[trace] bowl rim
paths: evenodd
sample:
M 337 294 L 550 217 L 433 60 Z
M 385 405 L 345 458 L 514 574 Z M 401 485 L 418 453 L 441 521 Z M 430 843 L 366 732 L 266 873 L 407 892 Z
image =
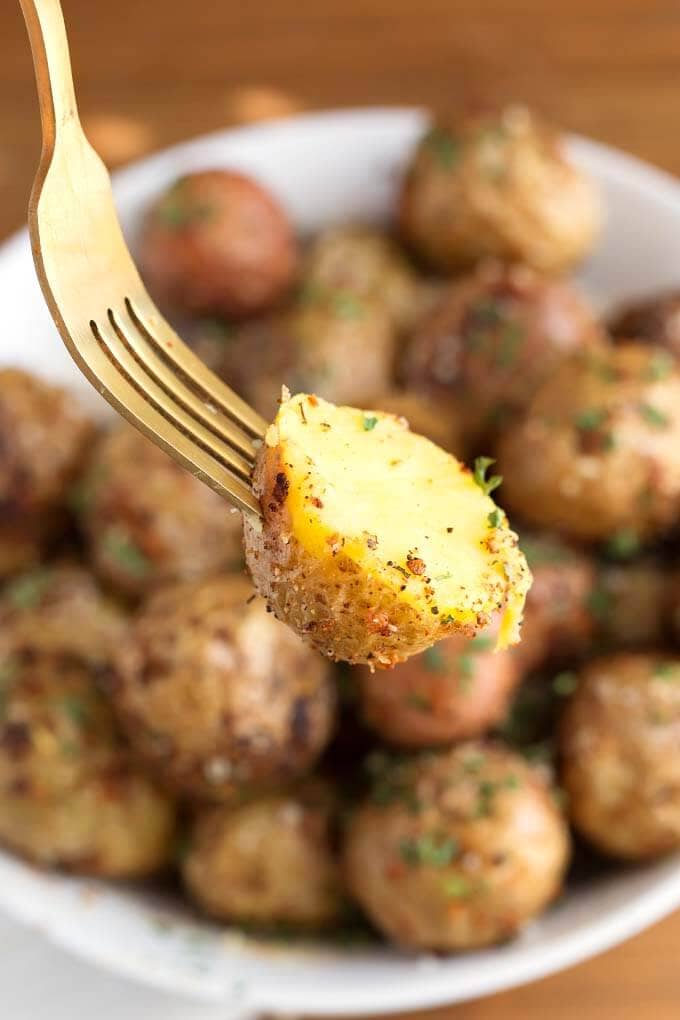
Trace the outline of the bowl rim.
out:
M 296 983 L 269 977 L 265 990 L 253 987 L 237 994 L 229 980 L 206 980 L 203 986 L 148 967 L 146 962 L 118 952 L 113 944 L 106 951 L 89 941 L 85 924 L 79 934 L 61 924 L 58 911 L 45 918 L 38 893 L 26 898 L 19 889 L 33 880 L 16 861 L 18 886 L 0 881 L 0 906 L 18 920 L 36 926 L 55 943 L 104 968 L 152 987 L 214 1001 L 231 1001 L 251 1008 L 335 1015 L 362 1012 L 378 1013 L 438 1006 L 496 992 L 533 980 L 576 964 L 633 936 L 680 906 L 680 862 L 673 858 L 663 863 L 652 885 L 632 895 L 630 900 L 594 919 L 578 923 L 547 946 L 533 941 L 520 958 L 503 952 L 504 947 L 492 948 L 479 955 L 480 966 L 468 968 L 465 976 L 449 973 L 432 960 L 417 981 L 413 972 L 418 964 L 404 957 L 403 966 L 411 969 L 411 979 L 404 987 L 394 984 L 358 983 L 333 989 L 333 1001 L 308 1001 L 303 974 Z M 116 200 L 124 204 L 140 178 L 151 175 L 164 165 L 182 160 L 196 150 L 228 140 L 231 144 L 255 138 L 263 145 L 270 145 L 293 129 L 325 129 L 340 125 L 389 123 L 413 132 L 425 125 L 428 113 L 420 107 L 371 106 L 304 113 L 274 121 L 214 131 L 157 151 L 113 173 Z M 672 209 L 676 216 L 680 211 L 680 183 L 671 174 L 653 167 L 638 158 L 598 142 L 569 135 L 569 152 L 606 172 L 607 176 Z M 0 244 L 0 272 L 9 261 L 26 258 L 29 237 L 24 227 Z M 5 854 L 0 850 L 0 871 L 6 868 Z M 50 882 L 74 883 L 74 879 L 50 878 Z

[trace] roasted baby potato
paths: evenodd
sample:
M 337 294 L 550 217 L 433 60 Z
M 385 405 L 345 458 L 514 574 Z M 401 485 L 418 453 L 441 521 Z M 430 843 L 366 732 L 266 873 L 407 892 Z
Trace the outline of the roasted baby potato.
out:
M 419 280 L 398 246 L 385 232 L 366 226 L 333 227 L 320 233 L 313 241 L 303 264 L 302 277 L 305 288 L 319 291 L 346 292 L 362 300 L 375 301 L 384 306 L 394 327 L 400 332 L 409 329 L 420 315 L 424 305 L 424 294 Z
M 189 893 L 203 910 L 221 920 L 269 927 L 282 924 L 307 929 L 325 928 L 338 921 L 342 913 L 344 901 L 337 850 L 335 807 L 332 795 L 326 786 L 318 782 L 308 782 L 295 790 L 267 797 L 238 807 L 214 806 L 199 810 L 191 826 L 187 852 L 182 863 L 183 877 Z
M 127 644 L 120 650 L 112 698 L 131 745 L 165 783 L 193 798 L 235 803 L 247 792 L 279 788 L 309 770 L 327 743 L 333 723 L 335 702 L 329 664 L 268 614 L 245 577 L 237 575 L 165 587 L 154 595 L 139 613 Z
M 92 426 L 70 395 L 20 370 L 7 368 L 0 370 L 0 577 L 7 576 L 38 560 L 43 546 L 58 525 L 69 485 L 80 466 L 86 446 L 92 434 Z
M 123 593 L 139 596 L 167 582 L 197 578 L 237 565 L 242 559 L 241 543 L 242 529 L 240 514 L 230 511 L 224 500 L 178 464 L 147 438 L 127 424 L 120 424 L 102 437 L 92 455 L 88 470 L 75 489 L 75 497 L 92 564 L 101 578 Z
M 680 720 L 680 660 L 663 654 L 621 653 L 592 660 L 581 672 L 579 685 L 565 708 L 560 727 L 561 779 L 568 798 L 571 821 L 584 836 L 607 855 L 632 860 L 654 858 L 680 847 L 680 750 L 677 737 Z
M 577 660 L 590 648 L 597 629 L 593 605 L 596 601 L 597 571 L 594 560 L 581 550 L 573 548 L 552 534 L 532 534 L 520 536 L 520 545 L 527 559 L 534 580 L 527 596 L 522 627 L 522 641 L 513 651 L 523 673 L 544 665 Z
M 498 446 L 499 467 L 505 479 L 503 497 L 510 509 L 531 524 L 560 531 L 563 535 L 590 542 L 615 542 L 621 539 L 646 540 L 665 532 L 675 521 L 680 501 L 680 374 L 668 364 L 659 375 L 659 349 L 650 346 L 625 344 L 575 356 L 564 362 L 559 372 L 541 386 L 518 425 L 503 435 Z
M 257 457 L 253 488 L 261 503 L 263 520 L 247 518 L 244 531 L 247 563 L 257 588 L 277 616 L 329 658 L 386 668 L 455 633 L 472 637 L 502 613 L 499 644 L 516 643 L 530 574 L 507 520 L 488 495 L 498 482 L 483 478 L 483 463 L 478 463 L 475 477 L 450 455 L 408 429 L 404 421 L 383 413 L 335 406 L 314 396 L 301 394 L 285 399 Z
M 129 762 L 120 760 L 95 773 L 80 786 L 61 798 L 42 802 L 18 789 L 6 797 L 0 795 L 0 840 L 12 850 L 35 864 L 83 875 L 112 879 L 135 879 L 148 877 L 171 868 L 174 853 L 176 816 L 173 801 Z
M 609 327 L 612 335 L 625 341 L 635 340 L 648 342 L 665 349 L 676 358 L 680 357 L 680 291 L 670 291 L 654 295 L 646 299 L 628 304 L 617 309 L 611 318 Z M 663 358 L 659 363 L 663 369 Z
M 222 170 L 209 170 L 185 175 L 163 193 L 147 213 L 140 240 L 140 263 L 150 289 L 160 302 L 187 314 L 221 314 L 229 318 L 239 318 L 262 312 L 278 302 L 292 285 L 297 269 L 297 247 L 292 228 L 282 207 L 262 186 L 243 174 Z
M 546 277 L 525 266 L 485 262 L 472 273 L 449 284 L 411 334 L 401 360 L 400 372 L 403 383 L 426 397 L 449 402 L 456 410 L 467 445 L 476 450 L 501 429 L 508 430 L 517 414 L 524 410 L 542 383 L 555 375 L 565 356 L 603 341 L 602 330 L 584 299 L 566 282 Z
M 470 266 L 484 257 L 523 262 L 543 272 L 561 273 L 580 261 L 592 248 L 600 227 L 600 204 L 593 183 L 568 161 L 561 136 L 523 107 L 511 106 L 493 113 L 436 122 L 423 137 L 406 172 L 400 200 L 399 221 L 403 237 L 423 260 L 439 271 L 453 271 Z
M 402 946 L 446 952 L 476 948 L 504 941 L 542 910 L 559 894 L 569 857 L 569 831 L 546 786 L 520 756 L 501 746 L 469 741 L 447 752 L 419 756 L 376 768 L 371 796 L 358 808 L 350 822 L 344 846 L 345 875 L 350 890 L 375 926 L 389 938 Z
M 416 748 L 449 744 L 454 741 L 481 735 L 503 719 L 508 709 L 508 704 L 521 677 L 518 662 L 510 650 L 494 652 L 495 638 L 485 633 L 471 639 L 459 636 L 450 637 L 395 667 L 388 678 L 365 667 L 356 669 L 360 711 L 366 723 L 387 743 L 406 748 Z
M 92 574 L 84 568 L 73 564 L 39 566 L 12 578 L 0 596 L 0 658 L 26 652 L 76 656 L 96 669 L 106 669 L 125 638 L 127 625 L 123 612 L 101 593 Z
M 89 665 L 69 655 L 47 655 L 32 651 L 4 659 L 0 665 L 0 694 L 2 698 L 2 717 L 0 721 L 0 842 L 38 864 L 109 877 L 128 878 L 149 874 L 168 864 L 172 854 L 176 813 L 172 801 L 131 765 L 128 752 L 118 737 L 111 708 L 97 688 Z

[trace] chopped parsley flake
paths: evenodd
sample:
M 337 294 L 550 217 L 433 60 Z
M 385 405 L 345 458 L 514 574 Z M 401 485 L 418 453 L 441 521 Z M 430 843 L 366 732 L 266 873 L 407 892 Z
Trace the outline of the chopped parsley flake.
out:
M 208 204 L 196 202 L 171 194 L 160 205 L 157 210 L 157 219 L 165 226 L 171 229 L 181 229 L 194 224 L 210 220 L 214 214 L 214 207 Z
M 489 467 L 495 463 L 495 459 L 483 456 L 475 458 L 474 466 L 473 477 L 476 484 L 481 488 L 485 495 L 490 495 L 502 482 L 502 476 L 494 475 L 487 479 L 486 474 Z
M 670 419 L 668 415 L 652 405 L 643 402 L 639 407 L 639 412 L 644 421 L 653 428 L 660 429 L 664 429 L 668 427 L 670 423 Z
M 34 608 L 38 606 L 51 580 L 51 571 L 44 569 L 38 569 L 18 578 L 9 585 L 6 591 L 6 597 L 13 607 L 21 610 Z
M 590 408 L 580 411 L 574 418 L 574 423 L 577 428 L 582 431 L 587 432 L 595 431 L 599 429 L 607 418 L 608 413 L 605 409 L 597 408 Z
M 124 530 L 117 528 L 111 528 L 105 535 L 103 541 L 104 551 L 122 567 L 136 578 L 144 578 L 148 573 L 151 565 L 149 560 Z
M 483 817 L 488 816 L 491 812 L 495 795 L 502 790 L 513 790 L 518 788 L 520 784 L 519 779 L 514 774 L 510 774 L 503 780 L 499 782 L 494 782 L 486 780 L 480 782 L 478 792 L 478 799 L 476 809 L 475 817 Z
M 399 848 L 401 859 L 411 867 L 422 866 L 431 866 L 437 868 L 445 867 L 453 861 L 458 852 L 458 846 L 455 840 L 441 836 L 424 834 L 416 839 L 405 839 L 401 841 Z
M 69 716 L 75 726 L 80 727 L 86 722 L 88 714 L 87 706 L 80 698 L 74 695 L 67 695 L 60 700 L 60 704 L 63 709 Z
M 453 899 L 463 899 L 469 897 L 472 891 L 472 886 L 468 879 L 460 875 L 455 875 L 446 878 L 443 883 L 443 890 L 446 896 Z
M 605 551 L 608 556 L 614 559 L 629 559 L 638 553 L 641 545 L 639 536 L 631 529 L 622 529 L 611 536 L 605 547 Z
M 654 667 L 653 674 L 654 677 L 665 682 L 676 682 L 680 681 L 680 668 L 679 664 L 670 662 L 661 662 Z
M 406 699 L 406 703 L 411 707 L 426 712 L 430 712 L 432 709 L 432 705 L 428 698 L 418 692 L 414 691 L 409 693 Z
M 587 601 L 587 607 L 596 619 L 601 621 L 605 619 L 611 610 L 613 602 L 613 595 L 603 587 L 596 587 L 589 595 Z
M 501 513 L 497 508 L 488 514 L 487 520 L 489 528 L 498 528 L 501 523 Z
M 331 304 L 333 314 L 342 319 L 358 319 L 364 314 L 364 307 L 361 301 L 353 294 L 346 292 L 339 292 L 332 297 Z
M 462 681 L 469 681 L 473 679 L 476 671 L 476 664 L 473 655 L 466 653 L 459 656 L 457 662 L 459 672 L 460 672 Z M 469 685 L 461 682 L 461 686 L 466 690 Z
M 669 352 L 665 351 L 659 351 L 654 353 L 650 361 L 648 370 L 647 379 L 650 381 L 659 381 L 665 379 L 671 374 L 675 367 L 675 360 Z
M 426 669 L 431 672 L 447 672 L 448 666 L 445 658 L 440 648 L 435 645 L 427 649 L 423 653 L 423 662 Z
M 507 368 L 513 365 L 516 359 L 519 348 L 524 341 L 525 337 L 524 331 L 521 326 L 514 322 L 508 322 L 503 328 L 500 338 L 500 344 L 497 353 L 496 360 L 500 367 Z
M 373 430 L 376 426 L 378 422 L 378 418 L 375 416 L 364 415 L 362 421 L 363 430 L 368 432 Z
M 559 696 L 570 696 L 574 691 L 578 683 L 578 677 L 573 671 L 564 671 L 557 674 L 554 678 L 552 684 L 552 688 L 555 694 Z
M 461 151 L 461 146 L 459 141 L 443 128 L 433 127 L 425 137 L 423 144 L 433 156 L 438 164 L 445 169 L 451 169 L 459 159 Z

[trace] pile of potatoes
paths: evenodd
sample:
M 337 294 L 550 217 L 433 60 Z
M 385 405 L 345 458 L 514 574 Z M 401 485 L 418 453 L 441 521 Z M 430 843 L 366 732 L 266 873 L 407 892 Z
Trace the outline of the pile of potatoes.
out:
M 338 931 L 360 913 L 383 937 L 404 947 L 451 952 L 508 940 L 560 896 L 569 872 L 573 832 L 592 854 L 615 862 L 651 860 L 680 848 L 680 575 L 674 567 L 680 503 L 680 376 L 676 294 L 660 295 L 601 320 L 566 276 L 596 245 L 601 215 L 596 188 L 568 161 L 560 134 L 522 107 L 433 122 L 406 166 L 386 229 L 348 223 L 299 240 L 277 198 L 245 175 L 218 168 L 190 174 L 158 197 L 141 224 L 139 259 L 149 287 L 207 363 L 271 420 L 283 387 L 408 418 L 412 429 L 466 460 L 490 455 L 503 482 L 498 497 L 519 535 L 533 574 L 519 646 L 496 653 L 494 627 L 472 639 L 453 636 L 386 672 L 334 666 L 268 613 L 243 569 L 241 516 L 126 424 L 99 429 L 58 389 L 9 366 L 0 375 L 0 843 L 40 866 L 117 879 L 175 873 L 194 904 L 216 919 L 263 930 Z

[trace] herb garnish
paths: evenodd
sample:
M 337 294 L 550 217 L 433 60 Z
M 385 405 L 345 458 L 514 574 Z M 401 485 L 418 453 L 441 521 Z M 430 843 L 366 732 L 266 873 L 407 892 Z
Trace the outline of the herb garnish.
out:
M 595 618 L 601 621 L 605 619 L 611 610 L 614 600 L 612 595 L 609 591 L 602 587 L 596 587 L 589 595 L 586 602 L 587 607 Z
M 668 427 L 670 423 L 670 418 L 666 413 L 647 403 L 641 403 L 638 409 L 641 416 L 647 424 L 656 429 L 664 429 Z
M 653 676 L 657 679 L 667 682 L 675 682 L 680 681 L 680 669 L 676 663 L 668 662 L 660 662 L 654 667 Z
M 432 709 L 432 703 L 423 695 L 415 691 L 409 693 L 406 699 L 406 702 L 409 706 L 425 712 L 430 712 Z
M 461 151 L 460 142 L 444 129 L 439 127 L 433 127 L 425 137 L 423 144 L 432 154 L 441 167 L 451 169 L 459 159 Z
M 13 606 L 18 609 L 30 609 L 38 606 L 52 578 L 51 570 L 45 569 L 37 569 L 18 578 L 9 584 L 6 590 L 6 597 Z
M 476 484 L 481 488 L 485 495 L 490 495 L 502 482 L 502 476 L 494 475 L 487 479 L 486 474 L 489 467 L 495 463 L 495 459 L 483 456 L 475 458 L 474 464 L 473 477 Z
M 458 875 L 454 875 L 445 879 L 442 887 L 445 894 L 449 897 L 455 899 L 462 899 L 467 897 L 471 894 L 472 890 L 470 882 L 462 876 Z
M 600 408 L 589 408 L 581 411 L 574 416 L 574 424 L 579 430 L 587 432 L 595 431 L 600 428 L 607 418 L 608 414 L 607 410 Z
M 435 645 L 427 649 L 423 653 L 423 663 L 427 671 L 440 673 L 448 671 L 448 665 L 444 656 L 440 648 Z
M 555 694 L 559 696 L 564 697 L 571 695 L 574 691 L 578 683 L 578 676 L 572 671 L 564 671 L 557 674 L 552 681 L 552 689 Z
M 501 521 L 501 516 L 500 512 L 497 508 L 488 514 L 487 520 L 489 528 L 499 528 Z
M 458 846 L 455 840 L 441 836 L 424 834 L 416 839 L 403 839 L 400 844 L 399 851 L 402 860 L 410 866 L 415 867 L 421 865 L 439 868 L 448 866 L 458 853 Z
M 362 419 L 363 431 L 372 431 L 376 426 L 378 422 L 378 418 L 375 416 L 371 416 L 364 414 Z
M 626 528 L 612 534 L 605 547 L 605 551 L 608 556 L 615 559 L 629 559 L 639 552 L 641 543 L 639 537 L 636 532 L 631 529 Z
M 342 319 L 356 319 L 361 317 L 364 312 L 364 307 L 361 301 L 354 295 L 348 292 L 339 292 L 334 294 L 331 300 L 331 306 L 333 314 Z
M 650 360 L 647 377 L 648 381 L 659 381 L 668 377 L 675 367 L 675 360 L 668 351 L 659 351 L 654 353 Z
M 74 695 L 67 695 L 60 699 L 60 704 L 63 709 L 69 716 L 76 727 L 81 727 L 87 720 L 88 714 L 88 710 L 87 706 L 82 699 Z
M 115 527 L 107 531 L 103 540 L 103 548 L 106 553 L 133 576 L 140 579 L 146 577 L 151 566 L 150 561 L 123 529 Z

